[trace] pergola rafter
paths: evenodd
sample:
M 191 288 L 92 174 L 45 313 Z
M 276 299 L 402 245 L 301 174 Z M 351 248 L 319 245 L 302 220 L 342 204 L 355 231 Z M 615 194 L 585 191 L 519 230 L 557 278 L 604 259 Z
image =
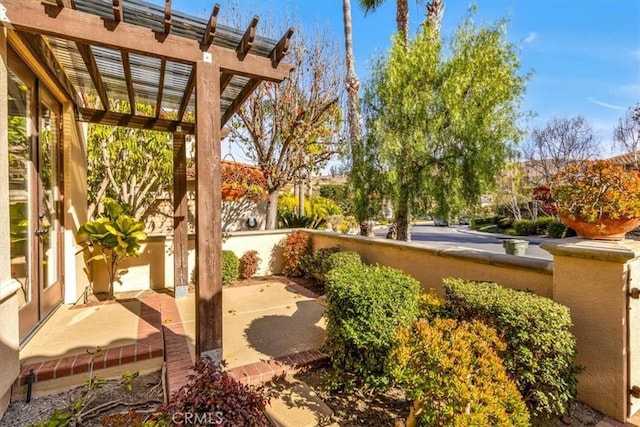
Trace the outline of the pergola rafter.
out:
M 217 18 L 220 8 L 220 4 L 216 3 L 213 8 L 211 15 L 208 21 L 206 26 L 204 35 L 203 36 L 202 43 L 207 49 L 212 44 L 215 34 L 217 23 Z
M 161 7 L 138 0 L 0 0 L 0 5 L 6 8 L 9 44 L 33 67 L 54 81 L 59 96 L 73 102 L 78 121 L 174 133 L 174 185 L 176 189 L 174 230 L 175 278 L 176 293 L 188 283 L 186 259 L 188 237 L 185 219 L 185 134 L 196 135 L 196 249 L 197 277 L 196 354 L 219 360 L 222 356 L 221 207 L 220 138 L 228 131 L 223 126 L 262 81 L 281 82 L 294 67 L 283 62 L 293 30 L 289 30 L 279 42 L 258 37 L 256 33 L 258 18 L 254 17 L 243 35 L 236 30 L 218 24 L 219 5 L 215 4 L 207 21 L 173 11 L 169 0 Z M 127 100 L 130 105 L 130 113 L 111 112 L 110 103 L 112 99 Z M 136 103 L 146 103 L 156 108 L 152 116 L 143 115 L 136 108 Z M 97 97 L 104 108 L 99 109 L 89 103 L 90 95 Z M 196 121 L 185 121 L 186 116 Z

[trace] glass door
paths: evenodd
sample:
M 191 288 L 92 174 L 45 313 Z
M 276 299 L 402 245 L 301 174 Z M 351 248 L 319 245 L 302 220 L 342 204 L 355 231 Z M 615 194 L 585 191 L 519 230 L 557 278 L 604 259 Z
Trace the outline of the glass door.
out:
M 39 269 L 38 273 L 39 283 L 40 319 L 45 318 L 62 299 L 61 268 L 62 228 L 59 220 L 62 201 L 60 186 L 62 181 L 60 163 L 60 119 L 61 107 L 49 93 L 43 88 L 39 88 L 39 118 L 37 152 L 37 174 L 38 178 L 37 205 L 37 227 L 34 232 L 38 247 Z
M 62 299 L 62 275 L 60 260 L 62 255 L 60 215 L 61 204 L 60 143 L 60 106 L 40 84 L 13 52 L 9 49 L 8 96 L 8 117 L 10 229 L 11 275 L 21 286 L 19 293 L 19 332 L 21 341 L 47 317 Z

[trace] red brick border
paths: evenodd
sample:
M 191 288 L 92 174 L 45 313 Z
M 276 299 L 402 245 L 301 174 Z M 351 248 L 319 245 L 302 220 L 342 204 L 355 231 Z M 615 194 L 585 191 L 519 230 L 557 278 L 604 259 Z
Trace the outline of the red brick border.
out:
M 296 373 L 310 367 L 316 367 L 329 362 L 329 356 L 315 349 L 300 352 L 285 356 L 253 363 L 228 369 L 227 371 L 231 377 L 244 384 L 250 385 L 254 385 L 262 383 L 284 375 Z
M 124 346 L 109 347 L 102 349 L 102 354 L 94 358 L 94 370 L 104 369 L 159 357 L 163 357 L 164 353 L 162 337 L 160 331 L 162 327 L 159 301 L 153 295 L 148 297 L 142 296 L 140 300 L 141 304 L 137 335 L 138 337 L 137 344 L 131 344 Z M 34 382 L 45 381 L 88 372 L 90 367 L 91 354 L 86 353 L 78 355 L 60 357 L 43 362 L 22 365 L 20 374 L 15 384 L 19 386 L 28 384 L 29 373 L 33 370 L 34 376 Z M 90 305 L 111 304 L 118 301 L 106 301 L 108 302 L 94 303 Z M 131 301 L 130 298 L 122 301 Z

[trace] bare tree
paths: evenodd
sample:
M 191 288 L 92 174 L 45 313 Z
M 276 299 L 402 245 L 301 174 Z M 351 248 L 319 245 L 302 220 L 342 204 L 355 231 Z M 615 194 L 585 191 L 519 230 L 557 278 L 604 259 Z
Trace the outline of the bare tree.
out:
M 533 130 L 528 141 L 524 144 L 522 149 L 526 166 L 527 177 L 533 185 L 550 182 L 553 175 L 570 164 L 595 157 L 600 153 L 600 145 L 589 122 L 582 116 L 571 118 L 552 118 L 543 128 L 537 128 Z
M 639 170 L 640 166 L 638 149 L 640 148 L 640 104 L 628 108 L 624 117 L 620 118 L 613 132 L 614 142 L 621 148 L 633 154 L 634 162 L 634 168 Z
M 293 40 L 287 61 L 295 65 L 295 69 L 282 84 L 264 83 L 249 98 L 232 121 L 232 136 L 243 148 L 246 156 L 257 164 L 267 178 L 269 201 L 266 225 L 267 229 L 277 229 L 277 203 L 279 192 L 284 186 L 323 167 L 339 151 L 338 130 L 341 122 L 340 97 L 342 91 L 341 62 L 335 60 L 338 56 L 336 47 L 326 36 L 327 32 L 319 33 L 311 40 L 307 40 L 303 34 L 298 34 Z

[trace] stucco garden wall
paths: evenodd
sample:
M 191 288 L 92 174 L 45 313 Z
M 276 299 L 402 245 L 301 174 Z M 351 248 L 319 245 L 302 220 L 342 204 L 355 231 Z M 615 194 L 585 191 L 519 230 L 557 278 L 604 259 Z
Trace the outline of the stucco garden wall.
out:
M 552 297 L 552 265 L 550 261 L 457 248 L 371 238 L 316 231 L 309 231 L 313 244 L 313 250 L 335 246 L 358 252 L 366 264 L 379 264 L 399 269 L 416 278 L 425 289 L 434 288 L 438 293 L 442 293 L 442 279 L 448 277 L 459 277 L 465 279 L 496 282 L 504 286 L 516 289 L 529 290 L 546 297 Z
M 142 246 L 141 256 L 137 258 L 128 258 L 120 265 L 121 271 L 120 283 L 114 284 L 115 292 L 136 291 L 169 287 L 173 287 L 173 242 L 171 237 L 157 236 L 150 236 Z M 281 273 L 283 264 L 281 243 L 288 233 L 288 230 L 280 230 L 268 231 L 263 230 L 226 233 L 226 237 L 223 243 L 223 249 L 233 251 L 239 258 L 248 250 L 257 250 L 261 259 L 257 276 L 263 276 Z M 94 293 L 108 292 L 108 274 L 104 263 L 100 260 L 91 263 L 89 270 L 94 281 L 93 285 Z M 189 280 L 195 265 L 195 245 L 194 236 L 190 236 L 189 243 Z

